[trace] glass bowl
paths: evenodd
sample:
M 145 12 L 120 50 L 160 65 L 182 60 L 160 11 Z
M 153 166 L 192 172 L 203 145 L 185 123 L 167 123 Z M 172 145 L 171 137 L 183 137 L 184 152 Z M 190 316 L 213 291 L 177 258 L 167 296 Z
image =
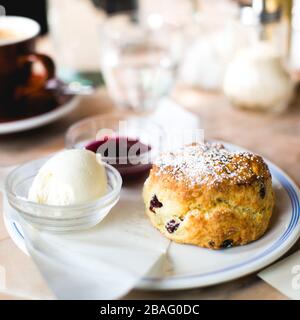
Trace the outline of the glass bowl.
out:
M 66 206 L 60 206 L 40 204 L 28 200 L 28 193 L 33 181 L 39 170 L 49 158 L 49 157 L 25 163 L 14 170 L 7 176 L 5 184 L 5 191 L 9 204 L 19 213 L 20 217 L 33 226 L 37 228 L 53 232 L 65 232 L 86 229 L 94 226 L 102 220 L 119 200 L 122 183 L 122 179 L 117 170 L 108 164 L 104 164 L 107 176 L 108 186 L 108 193 L 96 200 L 81 204 Z
M 112 165 L 118 170 L 124 179 L 130 178 L 134 178 L 146 172 L 151 168 L 153 161 L 162 150 L 164 133 L 160 126 L 147 118 L 114 114 L 105 114 L 84 119 L 76 123 L 70 127 L 66 134 L 66 148 L 86 148 L 95 152 L 100 152 L 102 156 L 103 161 Z M 118 140 L 118 143 L 111 143 L 112 140 Z M 101 149 L 96 147 L 100 147 L 99 142 L 102 142 Z M 109 144 L 103 144 L 109 140 Z M 126 149 L 126 153 L 125 151 L 120 149 Z M 127 145 L 124 147 L 124 142 Z

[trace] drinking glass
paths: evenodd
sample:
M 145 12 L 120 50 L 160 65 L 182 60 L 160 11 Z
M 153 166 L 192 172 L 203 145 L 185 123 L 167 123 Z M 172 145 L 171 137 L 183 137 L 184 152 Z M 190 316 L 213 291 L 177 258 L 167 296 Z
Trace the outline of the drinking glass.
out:
M 174 83 L 176 78 L 178 67 L 184 52 L 184 28 L 179 24 L 168 22 L 164 19 L 162 15 L 155 13 L 145 16 L 138 12 L 128 12 L 109 16 L 101 26 L 101 67 L 108 91 L 116 106 L 124 110 L 130 110 L 136 113 L 143 113 L 151 111 L 157 106 L 159 100 L 168 94 Z

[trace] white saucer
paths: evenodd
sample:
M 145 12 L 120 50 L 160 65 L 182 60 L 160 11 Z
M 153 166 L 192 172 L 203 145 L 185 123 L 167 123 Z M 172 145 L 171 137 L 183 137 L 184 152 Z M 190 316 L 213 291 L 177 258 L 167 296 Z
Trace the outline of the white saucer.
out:
M 61 105 L 53 110 L 43 114 L 36 116 L 24 119 L 13 121 L 2 123 L 0 123 L 0 135 L 9 134 L 18 132 L 32 129 L 43 126 L 47 124 L 51 123 L 63 117 L 73 111 L 78 105 L 80 97 L 76 96 L 70 100 L 66 103 Z
M 265 267 L 281 257 L 285 253 L 290 249 L 300 236 L 300 194 L 298 189 L 294 182 L 281 170 L 271 162 L 267 161 L 273 177 L 273 185 L 276 195 L 276 208 L 269 228 L 265 235 L 260 239 L 250 244 L 244 246 L 225 249 L 217 251 L 199 248 L 194 246 L 171 243 L 169 251 L 169 260 L 171 268 L 163 277 L 156 274 L 154 270 L 140 282 L 137 288 L 151 290 L 164 290 L 185 289 L 212 285 L 235 279 L 257 271 Z M 21 229 L 14 219 L 5 215 L 5 222 L 8 232 L 12 239 L 21 250 L 26 252 Z M 230 149 L 241 150 L 241 148 L 227 144 Z

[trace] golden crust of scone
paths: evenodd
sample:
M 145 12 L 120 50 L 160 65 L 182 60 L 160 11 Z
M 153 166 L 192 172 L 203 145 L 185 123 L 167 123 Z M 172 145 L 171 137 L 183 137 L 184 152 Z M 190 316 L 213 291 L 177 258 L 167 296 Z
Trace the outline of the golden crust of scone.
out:
M 246 244 L 261 237 L 267 229 L 274 205 L 274 193 L 272 187 L 272 179 L 268 167 L 261 157 L 248 152 L 231 152 L 219 144 L 213 143 L 193 144 L 184 148 L 177 153 L 170 153 L 163 155 L 156 161 L 144 186 L 143 194 L 147 213 L 153 225 L 157 228 L 168 238 L 179 243 L 186 243 L 214 249 Z

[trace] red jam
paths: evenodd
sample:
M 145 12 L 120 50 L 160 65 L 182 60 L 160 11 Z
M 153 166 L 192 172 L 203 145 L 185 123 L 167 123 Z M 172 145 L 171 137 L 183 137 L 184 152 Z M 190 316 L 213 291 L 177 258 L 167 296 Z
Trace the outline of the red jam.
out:
M 151 150 L 151 146 L 144 144 L 140 140 L 126 137 L 114 137 L 105 136 L 101 140 L 97 140 L 89 143 L 85 148 L 95 153 L 101 153 L 104 161 L 112 165 L 119 171 L 123 178 L 133 177 L 137 177 L 137 176 L 147 172 L 151 168 L 151 164 L 146 158 L 143 162 L 141 161 L 142 157 L 147 155 L 147 153 Z

